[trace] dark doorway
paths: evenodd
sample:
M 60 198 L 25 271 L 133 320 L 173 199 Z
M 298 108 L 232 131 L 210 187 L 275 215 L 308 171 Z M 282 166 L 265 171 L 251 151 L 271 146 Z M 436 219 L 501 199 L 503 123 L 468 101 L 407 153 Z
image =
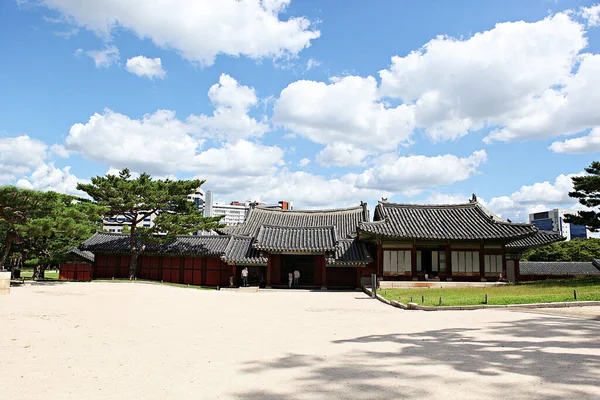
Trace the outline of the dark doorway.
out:
M 281 274 L 280 283 L 288 286 L 288 273 L 297 269 L 300 273 L 300 280 L 299 284 L 303 286 L 314 286 L 315 270 L 315 256 L 305 255 L 282 255 L 281 260 Z
M 422 272 L 429 275 L 432 275 L 432 251 L 430 250 L 421 250 L 421 264 Z
M 238 275 L 237 279 L 240 286 L 242 282 L 241 272 L 244 268 L 248 268 L 248 284 L 251 286 L 258 286 L 265 287 L 265 273 L 266 267 L 262 266 L 238 266 Z

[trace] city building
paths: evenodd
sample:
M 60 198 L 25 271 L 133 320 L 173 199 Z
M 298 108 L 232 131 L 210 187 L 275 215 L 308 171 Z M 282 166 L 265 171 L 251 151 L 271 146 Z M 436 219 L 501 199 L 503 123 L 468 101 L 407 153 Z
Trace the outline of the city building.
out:
M 103 219 L 103 229 L 108 232 L 122 233 L 124 226 L 130 226 L 131 222 L 123 215 L 115 215 L 117 216 L 105 217 Z M 149 228 L 153 226 L 153 222 L 157 215 L 153 214 L 140 221 L 136 226 L 138 227 Z
M 564 219 L 567 214 L 573 214 L 577 211 L 572 210 L 558 209 L 555 209 L 546 211 L 529 214 L 529 223 L 535 225 L 539 230 L 551 231 L 555 232 L 566 238 L 566 241 L 577 238 L 587 238 L 588 236 L 586 227 L 582 225 L 577 225 L 565 222 Z

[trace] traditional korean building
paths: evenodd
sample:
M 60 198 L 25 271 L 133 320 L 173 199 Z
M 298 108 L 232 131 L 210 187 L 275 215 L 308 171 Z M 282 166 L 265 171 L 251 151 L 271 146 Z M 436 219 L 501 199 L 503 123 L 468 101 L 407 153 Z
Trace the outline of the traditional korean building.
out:
M 373 260 L 364 243 L 357 241 L 357 224 L 369 220 L 368 210 L 365 204 L 353 208 L 329 210 L 292 211 L 258 207 L 251 209 L 245 224 L 224 228 L 219 235 L 191 236 L 179 236 L 169 243 L 137 243 L 141 250 L 136 278 L 186 284 L 213 286 L 228 286 L 232 278 L 234 286 L 239 283 L 242 269 L 248 267 L 250 283 L 267 287 L 288 286 L 288 272 L 300 271 L 300 285 L 306 287 L 360 287 L 361 276 L 367 276 L 375 270 L 369 267 Z M 92 275 L 96 279 L 127 278 L 129 274 L 129 235 L 114 233 L 98 232 L 80 246 L 81 250 L 92 252 L 96 256 Z
M 75 247 L 69 250 L 68 259 L 59 265 L 59 280 L 88 281 L 93 278 L 93 267 L 95 258 L 93 253 L 86 251 L 82 251 Z
M 359 223 L 359 239 L 373 243 L 376 247 L 376 267 L 379 278 L 385 280 L 422 280 L 429 279 L 473 281 L 497 281 L 501 276 L 518 281 L 518 258 L 525 249 L 565 239 L 558 235 L 540 233 L 534 225 L 504 221 L 489 211 L 474 198 L 469 203 L 453 205 L 433 205 L 399 204 L 382 201 L 376 206 L 373 221 Z

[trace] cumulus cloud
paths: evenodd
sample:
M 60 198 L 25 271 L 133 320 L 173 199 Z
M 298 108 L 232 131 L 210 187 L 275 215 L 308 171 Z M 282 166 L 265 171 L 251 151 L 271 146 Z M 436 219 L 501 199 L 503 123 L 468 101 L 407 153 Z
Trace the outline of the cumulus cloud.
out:
M 600 152 L 600 126 L 592 130 L 588 135 L 581 137 L 567 140 L 560 142 L 553 142 L 549 149 L 557 153 L 574 153 L 579 154 L 596 152 Z
M 379 163 L 356 176 L 356 186 L 360 188 L 369 188 L 410 195 L 419 194 L 423 189 L 434 186 L 447 185 L 466 179 L 476 172 L 478 167 L 488 159 L 485 150 L 478 150 L 468 157 L 462 158 L 449 154 L 431 157 L 421 155 L 400 157 L 392 162 Z
M 219 81 L 210 88 L 208 94 L 209 98 L 215 109 L 212 116 L 201 115 L 197 116 L 190 116 L 189 121 L 190 123 L 198 126 L 204 134 L 212 138 L 235 140 L 248 137 L 259 137 L 264 135 L 269 129 L 268 123 L 258 121 L 248 115 L 250 109 L 258 105 L 259 100 L 255 92 L 254 88 L 241 85 L 233 78 L 226 74 L 221 74 Z
M 185 59 L 204 65 L 212 65 L 217 54 L 224 54 L 236 57 L 242 55 L 255 59 L 268 58 L 274 59 L 296 55 L 305 48 L 309 47 L 312 41 L 320 36 L 320 32 L 312 28 L 309 20 L 303 17 L 292 17 L 286 20 L 280 19 L 291 0 L 224 0 L 220 1 L 206 0 L 154 0 L 141 5 L 137 0 L 105 0 L 98 2 L 82 2 L 78 0 L 43 0 L 39 2 L 48 8 L 59 12 L 61 16 L 73 25 L 93 31 L 102 38 L 110 37 L 113 32 L 119 29 L 124 29 L 132 32 L 141 38 L 150 38 L 156 46 L 175 50 Z
M 78 55 L 82 52 L 94 60 L 96 68 L 107 68 L 111 65 L 119 61 L 119 51 L 117 47 L 113 45 L 107 45 L 101 50 L 95 50 L 83 51 L 76 51 L 76 55 Z
M 369 151 L 393 150 L 400 144 L 408 144 L 414 125 L 414 116 L 411 108 L 404 105 L 389 107 L 379 100 L 377 81 L 372 77 L 347 76 L 328 83 L 303 80 L 294 82 L 284 88 L 274 106 L 273 122 L 314 142 L 322 144 L 347 143 Z
M 582 7 L 580 13 L 587 22 L 588 27 L 593 27 L 600 26 L 600 4 L 589 7 Z
M 311 58 L 309 58 L 309 59 L 307 62 L 306 69 L 309 71 L 313 68 L 321 65 L 321 62 L 315 59 Z
M 316 160 L 321 166 L 327 166 L 354 167 L 364 165 L 363 159 L 368 156 L 369 152 L 359 148 L 355 148 L 353 145 L 339 142 L 327 146 L 316 155 Z
M 70 172 L 70 167 L 68 166 L 62 169 L 56 167 L 51 163 L 38 166 L 34 172 L 30 176 L 19 179 L 16 184 L 17 187 L 28 189 L 44 191 L 52 191 L 82 197 L 89 197 L 86 193 L 76 189 L 77 183 L 86 183 L 90 181 L 78 178 Z
M 26 135 L 16 137 L 0 138 L 0 184 L 7 184 L 15 180 L 17 177 L 27 173 L 39 165 L 43 164 L 46 157 L 47 145 L 43 142 L 39 140 L 31 138 Z
M 141 77 L 146 77 L 150 79 L 158 78 L 163 79 L 166 75 L 166 71 L 162 68 L 161 59 L 159 58 L 148 58 L 142 55 L 134 57 L 128 59 L 125 66 L 126 70 L 137 75 Z
M 303 158 L 299 161 L 298 166 L 303 167 L 307 166 L 311 161 L 311 160 L 307 158 Z

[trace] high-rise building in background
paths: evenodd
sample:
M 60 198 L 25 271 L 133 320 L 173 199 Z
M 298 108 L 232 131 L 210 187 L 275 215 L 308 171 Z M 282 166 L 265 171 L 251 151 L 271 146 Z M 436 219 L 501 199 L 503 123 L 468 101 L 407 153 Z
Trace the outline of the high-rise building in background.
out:
M 542 230 L 558 232 L 569 240 L 577 238 L 587 238 L 588 236 L 586 227 L 582 225 L 577 225 L 565 222 L 564 219 L 567 214 L 573 214 L 577 211 L 572 210 L 556 209 L 529 214 L 529 223 L 535 225 L 538 229 Z

